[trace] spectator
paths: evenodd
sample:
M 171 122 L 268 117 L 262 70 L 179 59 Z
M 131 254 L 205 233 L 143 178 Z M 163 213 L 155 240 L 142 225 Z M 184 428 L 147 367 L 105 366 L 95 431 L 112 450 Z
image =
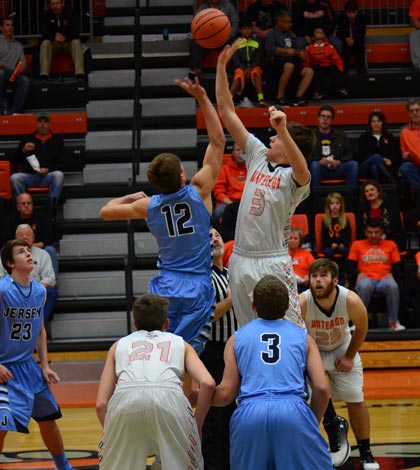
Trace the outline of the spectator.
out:
M 392 240 L 397 244 L 400 251 L 406 250 L 406 240 L 403 231 L 400 206 L 397 197 L 392 197 L 384 192 L 380 184 L 374 180 L 367 180 L 362 185 L 360 190 L 361 198 L 358 212 L 358 238 L 362 238 L 366 227 L 367 222 L 371 219 L 380 219 L 383 231 L 383 238 Z
M 342 45 L 342 51 L 341 56 L 343 60 L 344 72 L 348 73 L 351 56 L 354 58 L 356 69 L 359 74 L 367 73 L 367 63 L 365 46 L 366 24 L 365 17 L 356 0 L 347 0 L 345 4 L 344 9 L 337 22 L 338 23 L 336 35 L 341 41 Z
M 410 121 L 402 130 L 400 134 L 400 145 L 403 163 L 401 165 L 399 171 L 408 184 L 413 194 L 420 185 L 420 98 L 410 98 L 407 102 L 406 108 L 408 110 Z
M 356 153 L 359 164 L 359 177 L 372 179 L 386 183 L 395 182 L 397 176 L 398 168 L 401 162 L 401 152 L 400 154 L 398 139 L 393 136 L 388 130 L 385 115 L 380 111 L 376 110 L 369 113 L 368 120 L 368 130 L 359 136 L 357 143 L 357 151 Z
M 345 75 L 343 71 L 343 63 L 341 58 L 333 45 L 329 43 L 322 28 L 315 28 L 313 36 L 313 42 L 306 48 L 304 53 L 305 57 L 304 65 L 313 69 L 314 73 L 314 84 L 315 92 L 313 96 L 314 99 L 322 99 L 325 97 L 331 97 L 336 95 L 342 98 L 348 97 L 348 92 L 345 87 Z
M 244 38 L 244 41 L 232 57 L 233 79 L 230 90 L 234 100 L 242 95 L 246 84 L 251 80 L 257 94 L 257 97 L 260 107 L 267 107 L 264 97 L 262 79 L 263 71 L 261 66 L 263 51 L 263 45 L 259 40 L 252 37 L 252 24 L 249 18 L 245 17 L 240 20 L 238 29 L 240 37 Z
M 64 150 L 64 143 L 62 137 L 56 134 L 51 131 L 50 118 L 48 114 L 40 114 L 37 118 L 37 130 L 31 134 L 23 137 L 15 153 L 12 163 L 12 174 L 10 180 L 14 195 L 17 196 L 25 191 L 29 187 L 45 187 L 49 188 L 49 197 L 54 207 L 57 203 L 62 191 L 63 182 L 64 176 L 61 170 Z
M 26 241 L 28 243 L 34 263 L 34 267 L 31 273 L 31 278 L 43 285 L 46 288 L 47 294 L 46 300 L 44 306 L 44 324 L 46 325 L 51 318 L 58 297 L 58 293 L 56 285 L 56 278 L 50 256 L 46 251 L 41 248 L 38 248 L 34 243 L 35 236 L 31 226 L 27 224 L 22 224 L 17 227 L 15 235 L 17 239 Z M 0 265 L 0 277 L 7 275 L 7 271 Z
M 335 14 L 329 0 L 296 0 L 292 6 L 292 14 L 293 32 L 297 37 L 297 48 L 303 50 L 307 45 L 311 44 L 315 29 L 321 27 L 330 41 L 340 55 L 342 51 L 342 44 L 339 38 L 334 36 L 335 26 Z
M 17 227 L 22 224 L 28 224 L 33 230 L 35 237 L 34 246 L 44 249 L 50 255 L 54 270 L 56 279 L 58 279 L 58 260 L 57 253 L 53 245 L 53 239 L 52 235 L 54 231 L 51 219 L 39 210 L 34 209 L 33 201 L 31 195 L 27 193 L 20 193 L 16 199 L 16 207 L 17 211 L 13 213 L 8 221 L 8 228 L 7 241 L 14 238 Z
M 291 31 L 291 17 L 289 13 L 284 11 L 278 11 L 275 16 L 275 27 L 266 35 L 265 45 L 267 56 L 267 74 L 271 80 L 278 82 L 277 97 L 276 103 L 282 106 L 292 105 L 295 106 L 305 105 L 304 95 L 312 81 L 313 75 L 313 70 L 309 67 L 302 67 L 301 61 L 304 57 L 303 52 L 296 47 L 295 39 Z M 294 73 L 300 79 L 296 93 L 296 97 L 291 100 L 286 99 L 286 90 Z
M 241 150 L 238 145 L 234 142 L 233 150 L 230 158 L 227 163 L 223 164 L 220 172 L 213 189 L 213 194 L 216 204 L 213 214 L 216 226 L 223 224 L 229 231 L 233 231 L 232 236 L 225 240 L 227 241 L 233 239 L 237 213 L 245 184 L 247 173 L 245 162 L 241 155 Z M 226 211 L 226 220 L 224 220 L 225 216 Z
M 417 267 L 417 277 L 420 281 L 420 251 L 417 251 L 415 254 L 415 260 Z
M 208 8 L 212 8 L 220 10 L 228 16 L 231 26 L 231 31 L 229 40 L 231 40 L 236 36 L 238 28 L 239 18 L 238 12 L 229 0 L 204 0 L 198 8 L 196 13 Z M 190 53 L 190 68 L 199 78 L 202 74 L 202 62 L 206 54 L 212 51 L 201 46 L 192 38 L 189 43 Z
M 411 60 L 414 68 L 418 71 L 420 71 L 420 0 L 413 0 L 410 8 L 409 15 L 409 20 L 410 24 L 415 30 L 410 33 L 410 48 Z
M 258 282 L 253 290 L 254 307 L 258 317 L 239 329 L 227 342 L 225 353 L 226 364 L 222 381 L 217 387 L 213 399 L 213 405 L 223 406 L 237 399 L 239 404 L 232 417 L 230 428 L 231 466 L 232 470 L 267 469 L 291 469 L 332 470 L 332 464 L 325 439 L 321 435 L 318 424 L 324 413 L 329 397 L 328 384 L 322 365 L 322 361 L 314 341 L 306 332 L 290 322 L 283 319 L 289 304 L 289 293 L 287 288 L 275 275 L 266 275 Z M 311 382 L 311 408 L 307 404 L 306 374 Z M 304 447 L 295 444 L 305 442 Z
M 342 267 L 343 283 L 346 288 L 349 286 L 348 275 L 348 258 L 351 236 L 351 228 L 349 219 L 346 215 L 345 202 L 343 197 L 340 193 L 334 192 L 327 195 L 325 206 L 325 215 L 322 222 L 321 236 L 324 255 L 329 259 L 333 259 L 335 255 L 341 255 L 343 259 Z
M 211 275 L 216 297 L 216 308 L 210 337 L 200 358 L 218 385 L 222 381 L 224 369 L 224 346 L 230 337 L 238 328 L 232 304 L 232 299 L 230 294 L 228 270 L 223 266 L 224 244 L 222 237 L 216 230 L 212 228 L 213 244 L 213 263 Z M 205 470 L 229 470 L 229 429 L 230 419 L 236 407 L 235 402 L 223 407 L 211 407 L 207 414 L 203 427 L 203 436 L 202 447 Z
M 26 60 L 22 44 L 13 38 L 14 28 L 12 19 L 7 18 L 5 19 L 0 19 L 0 29 L 1 33 L 0 38 L 0 115 L 5 114 L 22 114 L 29 87 L 29 79 L 23 75 L 26 65 Z M 14 99 L 10 109 L 6 99 L 5 89 L 9 84 L 15 91 Z M 14 71 L 21 61 L 22 67 L 14 75 Z
M 334 108 L 328 105 L 323 105 L 318 110 L 318 116 L 319 126 L 316 135 L 317 139 L 314 150 L 310 158 L 310 165 L 309 167 L 312 178 L 311 185 L 313 187 L 321 186 L 323 180 L 346 179 L 346 186 L 356 189 L 358 188 L 358 164 L 354 159 L 352 144 L 344 134 L 333 129 L 332 124 L 335 114 Z
M 375 218 L 367 221 L 365 228 L 365 233 L 366 239 L 361 240 L 357 240 L 352 244 L 349 254 L 349 267 L 350 273 L 356 277 L 355 289 L 365 305 L 367 309 L 374 293 L 385 296 L 388 310 L 389 324 L 389 329 L 393 331 L 401 331 L 406 329 L 399 321 L 398 315 L 399 311 L 399 299 L 400 297 L 399 286 L 395 279 L 400 274 L 401 268 L 401 261 L 397 246 L 394 241 L 383 239 L 383 230 L 380 219 Z
M 64 4 L 64 0 L 49 0 L 49 7 L 40 18 L 40 29 L 42 36 L 42 40 L 40 48 L 40 76 L 41 80 L 48 80 L 49 76 L 52 57 L 59 52 L 63 52 L 70 53 L 73 60 L 76 78 L 80 80 L 84 81 L 85 77 L 83 53 L 80 37 L 80 22 L 77 13 L 69 6 Z
M 246 16 L 251 19 L 253 33 L 259 40 L 264 41 L 268 33 L 275 25 L 275 14 L 279 11 L 288 11 L 287 7 L 278 0 L 257 0 L 247 7 Z
M 325 370 L 329 378 L 331 389 L 332 400 L 345 401 L 360 455 L 360 468 L 364 470 L 378 470 L 380 467 L 373 457 L 370 446 L 370 419 L 363 392 L 363 368 L 359 353 L 366 336 L 368 328 L 368 317 L 366 308 L 360 298 L 353 292 L 343 287 L 338 284 L 338 267 L 336 263 L 326 259 L 318 259 L 311 265 L 309 273 L 309 289 L 299 296 L 301 308 L 309 334 L 316 342 L 320 351 Z M 337 437 L 344 434 L 340 429 L 340 425 L 344 424 L 345 436 L 349 425 L 343 418 L 336 415 L 331 399 L 323 420 L 324 428 L 328 435 L 330 444 L 330 450 L 335 467 L 340 467 L 348 457 L 351 449 L 345 445 L 340 445 L 337 452 L 331 451 L 337 444 Z M 351 335 L 348 325 L 350 320 L 353 324 L 355 329 Z M 341 439 L 342 444 L 348 444 L 345 439 Z
M 294 272 L 296 276 L 297 282 L 298 293 L 302 292 L 307 288 L 309 277 L 308 278 L 309 267 L 315 259 L 311 252 L 301 247 L 304 241 L 304 234 L 300 229 L 291 227 L 288 245 L 288 252 L 291 259 Z

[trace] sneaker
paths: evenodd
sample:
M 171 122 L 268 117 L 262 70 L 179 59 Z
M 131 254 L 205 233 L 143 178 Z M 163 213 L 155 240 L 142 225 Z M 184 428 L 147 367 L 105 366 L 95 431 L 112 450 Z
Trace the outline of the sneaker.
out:
M 389 325 L 389 329 L 396 332 L 399 331 L 403 331 L 407 328 L 398 322 L 390 322 Z
M 266 108 L 267 106 L 267 104 L 264 100 L 260 100 L 258 104 L 259 107 L 262 108 Z
M 290 106 L 290 101 L 283 97 L 280 98 L 278 98 L 275 100 L 275 104 L 281 106 Z
M 376 462 L 371 452 L 369 451 L 368 451 L 360 458 L 361 462 L 361 466 L 363 470 L 376 470 L 380 469 L 380 465 Z
M 348 91 L 344 88 L 342 88 L 337 90 L 337 94 L 342 97 L 348 97 L 349 95 Z
M 307 104 L 306 99 L 305 101 L 302 97 L 296 96 L 291 102 L 293 106 L 306 106 Z
M 254 106 L 253 104 L 248 97 L 245 96 L 241 102 L 236 106 L 239 108 L 253 108 Z
M 315 92 L 313 96 L 313 100 L 322 100 L 324 97 L 324 95 L 318 92 Z
M 349 425 L 346 419 L 338 415 L 330 422 L 323 426 L 328 435 L 329 447 L 333 465 L 336 467 L 343 465 L 349 457 L 351 452 L 351 447 L 348 441 L 347 437 Z
M 39 78 L 41 84 L 47 84 L 49 79 L 49 76 L 47 75 L 40 75 Z

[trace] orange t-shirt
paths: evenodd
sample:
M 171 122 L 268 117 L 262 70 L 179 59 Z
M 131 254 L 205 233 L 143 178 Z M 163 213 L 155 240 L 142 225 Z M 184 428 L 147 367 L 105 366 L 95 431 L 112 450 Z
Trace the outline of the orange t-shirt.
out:
M 419 251 L 415 253 L 415 257 L 416 265 L 419 266 L 420 266 L 420 251 Z
M 410 8 L 409 15 L 407 16 L 412 17 L 416 17 L 420 19 L 420 0 L 414 0 Z
M 289 254 L 292 260 L 292 264 L 295 274 L 299 277 L 303 279 L 308 275 L 309 267 L 310 265 L 315 259 L 311 253 L 307 250 L 302 248 L 298 248 L 294 253 L 289 250 Z
M 401 130 L 400 137 L 400 141 L 401 153 L 403 154 L 407 152 L 410 154 L 409 160 L 415 164 L 420 165 L 420 129 L 416 128 L 413 128 L 408 125 Z
M 372 279 L 380 279 L 391 272 L 392 264 L 402 261 L 401 260 L 397 245 L 392 240 L 381 240 L 377 245 L 373 245 L 366 239 L 354 241 L 351 246 L 348 258 L 349 260 L 357 262 L 357 267 L 359 272 Z

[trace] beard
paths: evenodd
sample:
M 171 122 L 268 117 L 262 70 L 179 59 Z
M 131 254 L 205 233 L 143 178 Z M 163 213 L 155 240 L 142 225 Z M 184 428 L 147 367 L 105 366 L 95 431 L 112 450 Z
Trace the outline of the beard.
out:
M 213 256 L 222 256 L 224 253 L 224 247 L 220 246 L 218 246 L 213 249 Z
M 314 298 L 319 300 L 328 298 L 334 290 L 335 289 L 335 285 L 333 281 L 331 281 L 322 291 L 317 289 L 312 286 L 310 287 L 311 293 Z

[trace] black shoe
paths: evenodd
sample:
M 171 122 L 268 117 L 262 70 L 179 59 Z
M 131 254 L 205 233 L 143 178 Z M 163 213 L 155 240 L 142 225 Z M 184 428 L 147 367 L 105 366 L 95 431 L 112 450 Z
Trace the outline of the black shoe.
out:
M 301 97 L 297 96 L 291 101 L 291 102 L 293 106 L 305 106 L 307 105 L 307 101 Z
M 324 425 L 324 428 L 328 435 L 329 447 L 333 465 L 336 467 L 343 465 L 348 459 L 351 452 L 351 447 L 348 441 L 347 437 L 349 425 L 346 419 L 337 415 L 332 421 Z
M 85 81 L 85 74 L 76 74 L 75 76 L 78 82 L 83 83 L 84 85 Z
M 41 75 L 39 76 L 40 82 L 43 85 L 47 84 L 48 80 L 49 80 L 49 76 L 47 75 Z
M 275 99 L 275 104 L 281 106 L 290 106 L 290 102 L 286 98 L 282 97 Z
M 349 96 L 348 90 L 344 88 L 343 88 L 336 90 L 336 94 L 340 97 L 344 98 L 348 98 Z
M 376 470 L 380 469 L 380 465 L 376 462 L 370 450 L 363 453 L 360 458 L 361 462 L 361 468 L 364 470 Z

